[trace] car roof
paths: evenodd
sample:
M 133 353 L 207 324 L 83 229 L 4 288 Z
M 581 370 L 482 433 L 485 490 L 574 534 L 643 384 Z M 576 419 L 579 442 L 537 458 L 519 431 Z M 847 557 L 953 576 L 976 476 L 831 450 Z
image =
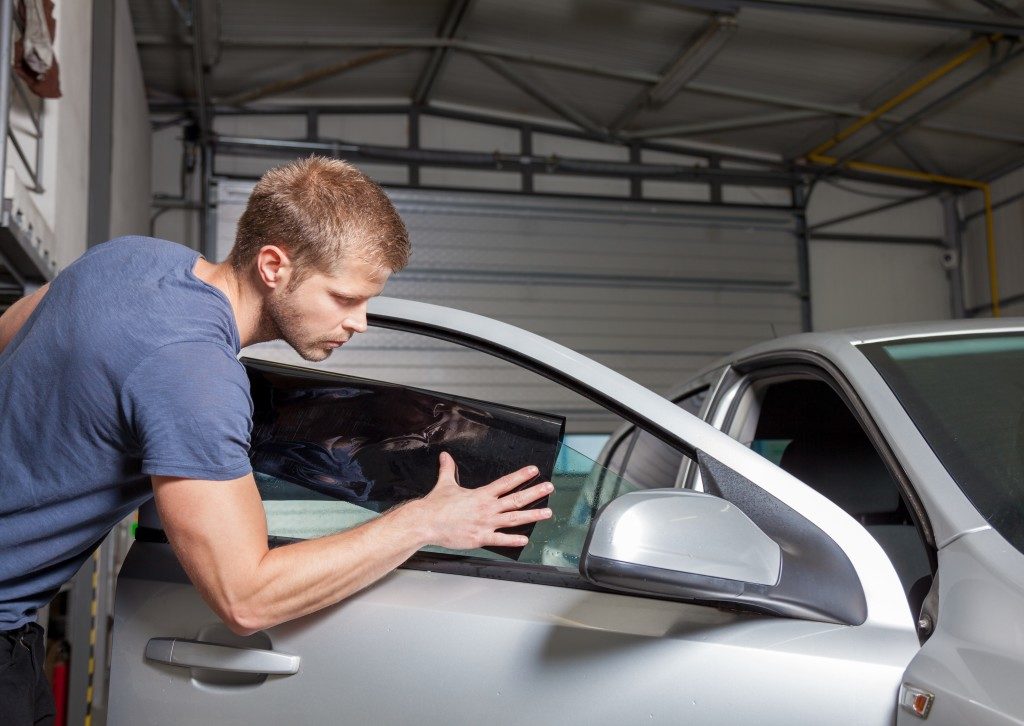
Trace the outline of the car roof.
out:
M 792 351 L 811 351 L 823 354 L 835 360 L 844 350 L 852 353 L 856 346 L 866 343 L 952 335 L 998 332 L 1024 331 L 1024 317 L 994 318 L 908 323 L 851 328 L 825 332 L 800 333 L 760 342 L 732 353 L 703 368 L 685 382 L 672 388 L 665 396 L 674 399 L 692 387 L 693 382 L 726 365 L 749 358 L 775 352 Z

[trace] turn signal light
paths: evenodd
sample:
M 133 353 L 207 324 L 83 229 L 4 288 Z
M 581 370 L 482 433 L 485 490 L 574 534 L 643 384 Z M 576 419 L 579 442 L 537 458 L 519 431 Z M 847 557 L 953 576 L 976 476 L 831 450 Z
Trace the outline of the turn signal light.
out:
M 927 718 L 934 700 L 934 694 L 928 692 L 914 687 L 907 684 L 902 684 L 900 691 L 899 703 L 902 708 L 920 718 L 925 719 Z

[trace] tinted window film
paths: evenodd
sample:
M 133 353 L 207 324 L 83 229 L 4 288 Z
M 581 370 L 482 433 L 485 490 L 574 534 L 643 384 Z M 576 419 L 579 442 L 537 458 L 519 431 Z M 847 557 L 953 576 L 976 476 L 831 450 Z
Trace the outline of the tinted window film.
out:
M 539 475 L 519 488 L 551 478 L 565 423 L 562 417 L 350 376 L 299 371 L 245 360 L 254 406 L 250 456 L 255 471 L 376 512 L 427 494 L 434 487 L 434 479 L 423 475 L 435 468 L 441 451 L 450 453 L 459 465 L 459 484 L 471 488 L 482 486 L 529 463 L 538 466 Z M 264 480 L 265 497 L 274 497 L 273 485 Z M 529 536 L 533 525 L 508 530 Z M 530 507 L 547 506 L 543 498 Z
M 867 344 L 859 347 L 883 377 L 943 465 L 983 517 L 1015 547 L 1024 553 L 1024 334 L 949 336 Z
M 480 486 L 532 462 L 542 470 L 537 479 L 551 479 L 556 492 L 532 506 L 550 506 L 554 517 L 522 531 L 531 537 L 527 548 L 493 548 L 458 553 L 469 556 L 575 568 L 593 516 L 610 499 L 637 488 L 566 443 L 571 442 L 590 451 L 600 451 L 605 435 L 564 435 L 564 419 L 560 416 L 377 381 L 247 361 L 255 409 L 250 459 L 268 518 L 268 533 L 273 537 L 302 539 L 322 536 L 358 526 L 399 502 L 427 494 L 436 482 L 437 456 L 443 449 L 455 457 L 462 486 Z

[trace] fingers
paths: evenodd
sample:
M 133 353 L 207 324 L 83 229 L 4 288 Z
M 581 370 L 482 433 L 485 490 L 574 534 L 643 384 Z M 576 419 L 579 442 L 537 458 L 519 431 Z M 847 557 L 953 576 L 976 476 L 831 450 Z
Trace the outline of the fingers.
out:
M 505 529 L 533 523 L 547 519 L 552 516 L 552 510 L 545 508 L 535 509 L 517 510 L 506 512 L 500 515 L 500 522 L 496 529 Z
M 446 452 L 442 452 L 439 457 L 439 465 L 438 482 L 445 481 L 449 481 L 455 483 L 458 481 L 457 467 L 452 456 Z
M 549 482 L 544 482 L 508 495 L 499 499 L 500 511 L 508 511 L 521 509 L 526 506 L 534 502 L 551 493 L 555 487 Z
M 538 474 L 538 469 L 534 466 L 527 466 L 517 471 L 500 478 L 486 486 L 494 495 L 499 497 L 511 491 L 517 487 L 525 483 Z
M 528 537 L 521 535 L 513 535 L 496 532 L 484 545 L 494 547 L 525 547 L 529 542 Z

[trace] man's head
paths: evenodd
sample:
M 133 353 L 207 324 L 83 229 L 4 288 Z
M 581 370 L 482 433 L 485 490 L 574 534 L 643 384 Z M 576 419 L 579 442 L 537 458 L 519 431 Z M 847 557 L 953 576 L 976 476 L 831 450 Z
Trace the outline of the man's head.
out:
M 405 266 L 411 251 L 408 236 L 402 220 L 380 187 L 348 163 L 339 160 L 311 157 L 267 171 L 254 188 L 238 225 L 236 242 L 227 259 L 238 276 L 253 283 L 263 299 L 260 325 L 266 339 L 282 338 L 307 360 L 324 360 L 337 345 L 365 329 L 366 302 L 381 291 L 389 275 Z

